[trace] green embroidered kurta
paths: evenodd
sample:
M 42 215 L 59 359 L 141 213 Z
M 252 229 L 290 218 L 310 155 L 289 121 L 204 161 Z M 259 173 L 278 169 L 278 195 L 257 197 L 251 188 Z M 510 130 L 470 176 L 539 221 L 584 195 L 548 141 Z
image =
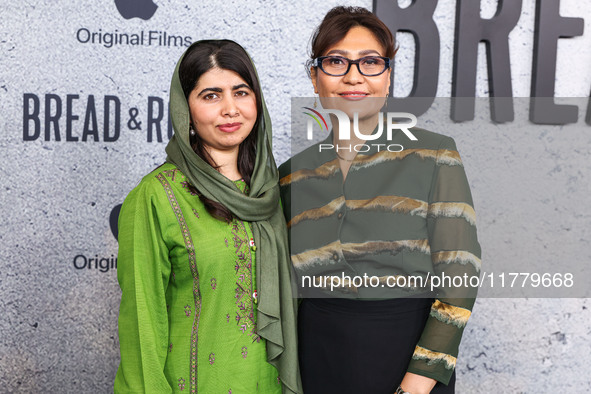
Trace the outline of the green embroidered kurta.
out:
M 256 248 L 249 223 L 238 220 L 228 224 L 210 216 L 197 196 L 193 194 L 184 175 L 173 164 L 164 164 L 143 179 L 124 201 L 119 220 L 118 278 L 122 293 L 119 320 L 119 333 L 121 361 L 115 382 L 115 393 L 168 393 L 173 392 L 238 394 L 243 393 L 281 393 L 281 385 L 276 369 L 268 363 L 264 340 L 257 333 L 255 254 Z M 243 191 L 247 184 L 238 180 L 237 187 Z
M 474 303 L 475 289 L 451 286 L 437 286 L 432 294 L 429 287 L 408 277 L 416 275 L 426 280 L 430 277 L 458 277 L 480 275 L 480 247 L 477 240 L 473 202 L 461 159 L 451 138 L 420 129 L 412 129 L 419 141 L 411 141 L 400 131 L 394 133 L 392 141 L 387 141 L 385 131 L 380 139 L 368 142 L 369 150 L 356 156 L 344 181 L 334 149 L 318 149 L 332 143 L 332 133 L 326 140 L 307 149 L 280 166 L 282 200 L 289 230 L 291 257 L 302 296 L 331 296 L 364 299 L 395 298 L 413 296 L 435 297 L 430 314 L 407 371 L 433 378 L 447 384 L 455 366 L 460 340 Z M 342 282 L 331 291 L 330 286 L 340 283 L 322 280 L 329 276 L 355 278 L 373 277 L 372 281 Z M 389 152 L 385 146 L 398 143 L 405 148 L 400 152 Z M 395 287 L 389 285 L 393 278 L 399 278 Z

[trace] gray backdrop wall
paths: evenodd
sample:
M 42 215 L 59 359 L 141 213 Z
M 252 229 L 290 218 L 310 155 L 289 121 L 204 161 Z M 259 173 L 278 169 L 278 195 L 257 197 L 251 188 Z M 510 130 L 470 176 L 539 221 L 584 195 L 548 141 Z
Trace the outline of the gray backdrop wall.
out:
M 165 159 L 164 147 L 168 140 L 167 99 L 171 72 L 186 43 L 205 38 L 230 38 L 247 47 L 257 65 L 274 125 L 274 149 L 279 164 L 290 156 L 290 99 L 314 93 L 304 69 L 310 34 L 329 8 L 339 4 L 372 7 L 372 1 L 205 1 L 187 2 L 156 0 L 156 12 L 132 18 L 134 10 L 151 10 L 146 6 L 119 6 L 110 0 L 90 2 L 28 0 L 19 2 L 2 0 L 0 38 L 1 175 L 0 204 L 0 392 L 110 392 L 118 363 L 117 317 L 120 294 L 116 279 L 117 242 L 110 225 L 110 214 L 144 175 Z M 421 125 L 455 137 L 471 183 L 478 217 L 485 272 L 514 266 L 516 270 L 562 272 L 591 264 L 589 196 L 591 192 L 591 128 L 584 120 L 591 84 L 591 33 L 559 41 L 555 96 L 576 98 L 580 122 L 566 126 L 545 126 L 528 123 L 527 106 L 516 112 L 515 121 L 504 125 L 492 124 L 486 102 L 478 100 L 476 120 L 456 125 L 447 117 Z M 587 392 L 591 390 L 589 339 L 591 315 L 589 300 L 573 293 L 571 298 L 480 298 L 466 330 L 457 367 L 459 393 L 517 392 Z M 535 0 L 523 0 L 521 17 L 509 37 L 514 97 L 528 97 L 531 80 Z M 450 97 L 456 0 L 439 0 L 434 17 L 441 39 L 438 97 Z M 404 97 L 411 92 L 415 45 L 410 33 L 397 34 L 401 48 L 396 59 L 395 96 Z M 561 0 L 561 15 L 585 18 L 585 32 L 591 31 L 591 2 Z M 480 47 L 476 95 L 489 96 L 484 52 Z M 481 16 L 493 17 L 498 1 L 482 0 Z M 590 280 L 583 269 L 574 276 L 578 284 Z M 132 41 L 120 43 L 121 33 L 128 35 Z M 412 0 L 399 0 L 403 7 Z

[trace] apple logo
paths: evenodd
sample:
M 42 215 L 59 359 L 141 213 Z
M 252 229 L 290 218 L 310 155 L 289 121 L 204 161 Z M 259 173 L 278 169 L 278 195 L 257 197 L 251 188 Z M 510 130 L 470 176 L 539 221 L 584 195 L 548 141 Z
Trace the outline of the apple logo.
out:
M 118 220 L 122 205 L 123 204 L 117 204 L 112 210 L 109 217 L 110 227 L 113 234 L 116 240 L 118 240 Z
M 126 19 L 130 19 L 136 17 L 146 20 L 150 19 L 154 14 L 158 7 L 152 0 L 115 0 L 115 4 L 121 16 Z

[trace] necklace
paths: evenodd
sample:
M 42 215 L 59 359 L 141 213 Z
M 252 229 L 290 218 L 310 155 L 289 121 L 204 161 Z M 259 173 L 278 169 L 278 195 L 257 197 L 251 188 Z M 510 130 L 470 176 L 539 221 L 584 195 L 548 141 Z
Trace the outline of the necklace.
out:
M 350 162 L 354 161 L 355 157 L 351 158 L 353 159 L 348 159 L 343 157 L 339 154 L 337 150 L 335 150 L 335 152 L 338 158 L 345 161 Z

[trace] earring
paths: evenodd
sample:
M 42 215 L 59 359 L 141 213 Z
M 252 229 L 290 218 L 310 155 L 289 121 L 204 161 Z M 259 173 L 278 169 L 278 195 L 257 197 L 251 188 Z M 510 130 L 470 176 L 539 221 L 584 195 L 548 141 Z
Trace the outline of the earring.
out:
M 316 109 L 317 107 L 317 97 L 315 96 L 313 107 Z
M 190 128 L 189 133 L 191 137 L 193 137 L 197 134 L 196 133 L 192 126 L 190 126 Z

